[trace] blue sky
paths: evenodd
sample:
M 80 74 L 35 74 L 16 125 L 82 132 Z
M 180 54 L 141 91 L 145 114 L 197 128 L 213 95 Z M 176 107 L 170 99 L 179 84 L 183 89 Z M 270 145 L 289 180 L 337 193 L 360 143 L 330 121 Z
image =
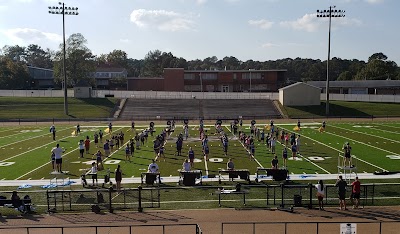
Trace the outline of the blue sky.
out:
M 316 17 L 316 9 L 328 9 L 330 5 L 346 11 L 346 17 L 332 19 L 332 33 L 331 56 L 346 59 L 354 59 L 367 60 L 372 53 L 381 52 L 400 65 L 400 41 L 399 18 L 400 1 L 396 0 L 65 0 L 66 6 L 79 7 L 79 16 L 66 16 L 66 35 L 79 32 L 83 34 L 88 41 L 88 46 L 94 54 L 108 53 L 114 49 L 125 50 L 131 58 L 141 59 L 151 50 L 158 49 L 189 60 L 217 56 L 220 60 L 225 56 L 234 56 L 243 61 L 251 59 L 260 61 L 300 57 L 326 60 L 328 43 L 328 20 Z M 31 43 L 38 44 L 44 48 L 56 49 L 62 41 L 62 16 L 48 14 L 48 6 L 57 6 L 59 1 L 49 0 L 0 0 L 0 48 L 6 45 L 27 45 Z

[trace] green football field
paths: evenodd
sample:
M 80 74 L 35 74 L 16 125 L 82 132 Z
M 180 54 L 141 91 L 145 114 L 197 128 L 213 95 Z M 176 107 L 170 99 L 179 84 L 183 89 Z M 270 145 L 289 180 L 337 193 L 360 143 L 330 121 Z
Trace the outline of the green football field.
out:
M 400 157 L 400 122 L 373 122 L 351 123 L 341 122 L 327 123 L 326 131 L 322 133 L 317 130 L 322 124 L 317 122 L 304 124 L 296 133 L 301 135 L 301 145 L 299 157 L 294 161 L 289 156 L 288 167 L 289 173 L 300 174 L 336 174 L 339 154 L 342 154 L 342 147 L 345 142 L 349 142 L 352 147 L 352 155 L 357 159 L 352 163 L 357 165 L 358 173 L 371 173 L 377 171 L 400 171 L 399 161 Z M 106 130 L 106 126 L 97 126 L 81 125 L 82 133 L 78 137 L 71 134 L 75 129 L 75 125 L 56 125 L 57 132 L 56 141 L 52 141 L 52 136 L 49 132 L 49 126 L 40 125 L 30 126 L 0 126 L 0 180 L 47 179 L 53 178 L 51 174 L 50 151 L 58 143 L 66 150 L 63 156 L 63 171 L 67 171 L 70 178 L 77 178 L 82 174 L 88 171 L 93 160 L 93 154 L 98 150 L 92 141 L 91 145 L 90 154 L 85 154 L 83 158 L 79 158 L 78 141 L 88 136 L 93 142 L 93 134 L 101 129 Z M 177 124 L 175 131 L 167 141 L 165 148 L 166 161 L 162 160 L 158 163 L 162 177 L 179 176 L 178 171 L 181 167 L 190 146 L 194 148 L 196 159 L 195 168 L 203 170 L 203 175 L 217 175 L 220 168 L 226 168 L 227 159 L 232 157 L 236 169 L 248 169 L 252 175 L 256 172 L 257 167 L 270 167 L 273 155 L 267 148 L 265 142 L 256 142 L 255 160 L 250 160 L 247 152 L 239 140 L 231 134 L 229 125 L 224 125 L 225 131 L 230 138 L 228 156 L 224 156 L 222 147 L 213 125 L 205 126 L 209 137 L 210 155 L 210 160 L 205 161 L 202 155 L 197 122 L 191 120 L 189 139 L 184 141 L 183 156 L 175 156 L 175 143 L 177 135 L 183 131 L 182 125 Z M 153 138 L 149 136 L 148 141 L 140 150 L 136 149 L 131 162 L 126 161 L 124 147 L 114 151 L 104 162 L 105 168 L 114 171 L 118 164 L 120 164 L 125 178 L 140 177 L 141 172 L 145 172 L 151 160 L 155 158 L 153 150 Z M 125 144 L 135 135 L 128 125 L 120 125 L 116 122 L 113 128 L 114 133 L 125 132 Z M 275 126 L 286 131 L 293 131 L 296 124 L 280 124 L 277 119 Z M 278 143 L 276 148 L 280 165 L 283 145 Z M 250 133 L 249 122 L 244 122 L 243 131 Z M 155 136 L 166 126 L 157 125 Z M 144 125 L 135 127 L 138 132 L 149 126 Z M 266 123 L 257 123 L 262 129 Z M 111 135 L 104 135 L 105 140 Z

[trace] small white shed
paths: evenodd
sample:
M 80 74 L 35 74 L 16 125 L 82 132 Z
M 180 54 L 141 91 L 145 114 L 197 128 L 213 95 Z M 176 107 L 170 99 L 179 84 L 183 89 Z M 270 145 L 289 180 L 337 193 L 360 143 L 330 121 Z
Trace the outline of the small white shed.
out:
M 77 98 L 91 98 L 92 88 L 92 86 L 85 80 L 80 80 L 74 87 L 74 97 Z
M 303 106 L 320 105 L 321 99 L 321 89 L 317 87 L 301 82 L 296 83 L 279 89 L 279 99 L 280 103 L 284 106 Z

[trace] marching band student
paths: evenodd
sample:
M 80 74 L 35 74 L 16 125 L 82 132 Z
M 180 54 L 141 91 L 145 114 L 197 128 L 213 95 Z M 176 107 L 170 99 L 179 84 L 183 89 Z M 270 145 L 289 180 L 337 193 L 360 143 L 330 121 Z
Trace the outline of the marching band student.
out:
M 234 170 L 235 166 L 234 168 L 234 164 L 232 158 L 229 158 L 229 160 L 227 164 L 227 170 Z
M 90 172 L 90 173 L 92 176 L 92 183 L 94 187 L 95 184 L 95 180 L 96 182 L 96 186 L 98 183 L 97 173 L 98 171 L 98 167 L 97 167 L 95 162 L 93 162 L 92 165 Z
M 191 169 L 190 163 L 189 163 L 188 159 L 185 159 L 185 160 L 182 165 L 184 171 L 190 171 Z
M 90 141 L 89 136 L 87 136 L 84 143 L 85 147 L 86 154 L 89 154 L 90 146 Z
M 194 165 L 194 161 L 195 155 L 193 150 L 191 146 L 188 152 L 188 156 L 190 164 L 190 165 L 193 169 Z
M 100 128 L 99 133 L 100 143 L 103 143 L 103 133 L 101 129 Z
M 297 153 L 300 153 L 300 135 L 298 135 L 295 141 L 296 145 Z
M 131 145 L 127 144 L 125 149 L 125 153 L 126 159 L 127 161 L 131 162 L 130 157 L 131 155 L 130 146 Z
M 273 159 L 271 161 L 271 168 L 274 169 L 278 169 L 278 160 L 276 154 Z
M 96 148 L 98 148 L 99 136 L 95 131 L 94 137 L 94 141 Z
M 276 138 L 274 137 L 272 137 L 271 141 L 270 145 L 271 143 L 271 153 L 274 154 L 275 154 L 276 142 Z
M 78 144 L 79 154 L 80 152 L 80 158 L 81 158 L 85 157 L 83 155 L 85 150 L 84 141 L 81 139 Z
M 177 157 L 178 156 L 182 156 L 182 150 L 183 142 L 183 138 L 182 134 L 179 134 L 178 138 L 176 142 Z
M 80 129 L 80 125 L 78 124 L 76 127 L 76 135 L 79 135 L 81 131 Z
M 153 159 L 151 164 L 149 164 L 148 168 L 148 172 L 152 173 L 156 173 L 159 172 L 159 168 L 154 159 Z
M 108 126 L 109 133 L 111 134 L 112 132 L 112 123 L 110 122 Z
M 121 187 L 122 175 L 122 171 L 120 167 L 120 165 L 118 165 L 116 171 L 115 169 L 115 173 L 116 187 L 117 191 L 120 191 Z
M 95 155 L 96 157 L 97 170 L 98 169 L 103 168 L 103 163 L 102 159 L 103 155 L 100 150 L 98 150 Z M 100 166 L 101 164 L 101 168 Z
M 291 147 L 292 155 L 293 161 L 296 157 L 297 159 L 297 147 L 294 143 Z
M 62 153 L 63 153 L 66 151 L 60 147 L 58 143 L 51 151 L 53 155 L 54 154 L 55 161 L 56 165 L 56 168 L 58 172 L 63 173 L 62 170 Z
M 285 145 L 284 148 L 282 152 L 283 166 L 285 168 L 287 168 L 287 163 L 288 155 L 287 148 Z
M 110 150 L 112 153 L 114 149 L 114 136 L 112 136 L 109 142 Z
M 55 142 L 56 138 L 55 140 L 56 136 L 56 129 L 54 125 L 53 124 L 50 128 L 50 133 L 51 131 L 53 139 Z
M 157 157 L 158 158 L 161 160 L 161 156 L 162 157 L 165 163 L 165 154 L 164 153 L 165 149 L 163 144 L 162 143 L 159 149 L 159 151 Z

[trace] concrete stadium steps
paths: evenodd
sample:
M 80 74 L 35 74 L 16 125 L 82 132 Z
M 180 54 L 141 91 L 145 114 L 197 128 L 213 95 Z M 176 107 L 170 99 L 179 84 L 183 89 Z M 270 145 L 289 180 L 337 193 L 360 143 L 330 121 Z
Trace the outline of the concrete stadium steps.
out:
M 199 117 L 199 100 L 193 99 L 134 99 L 128 98 L 124 108 L 120 116 L 121 119 L 150 119 L 154 120 L 159 115 L 161 119 L 172 118 L 184 118 L 193 119 Z
M 263 99 L 131 99 L 131 98 L 126 101 L 125 107 L 119 117 L 121 119 L 134 119 L 138 120 L 142 119 L 156 119 L 157 115 L 162 119 L 182 119 L 186 118 L 191 119 L 197 119 L 200 117 L 207 119 L 215 119 L 219 118 L 224 119 L 233 119 L 242 116 L 247 119 L 267 118 L 270 117 L 278 118 L 280 114 L 271 100 Z
M 243 118 L 250 119 L 265 118 L 269 116 L 280 116 L 279 112 L 275 107 L 271 100 L 263 99 L 223 99 L 216 100 L 204 99 L 202 104 L 203 108 L 204 116 L 210 118 L 214 119 L 218 117 L 225 119 L 231 119 L 236 118 L 239 116 L 243 116 Z

